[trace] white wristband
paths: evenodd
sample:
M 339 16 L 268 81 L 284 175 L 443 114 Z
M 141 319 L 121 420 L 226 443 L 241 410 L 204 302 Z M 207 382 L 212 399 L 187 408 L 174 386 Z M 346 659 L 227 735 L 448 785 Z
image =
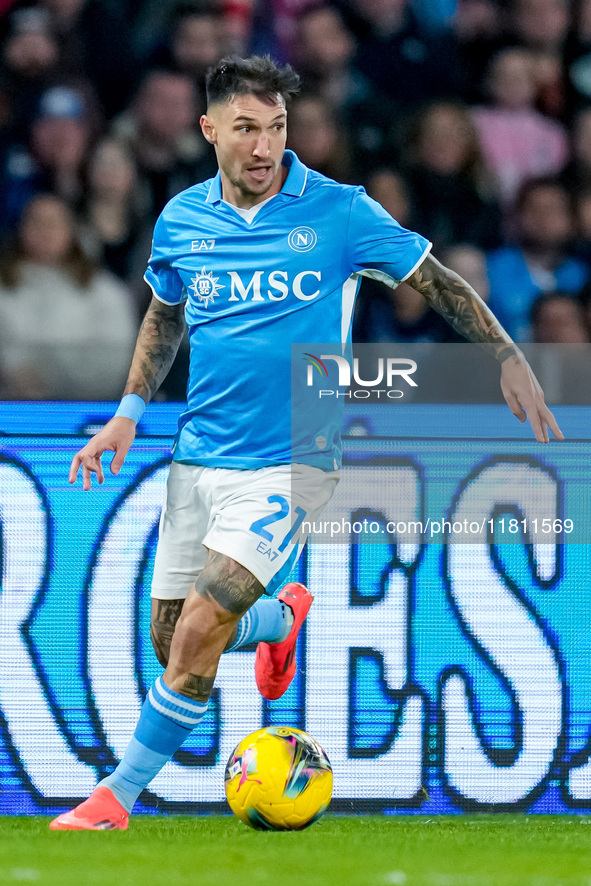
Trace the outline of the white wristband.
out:
M 125 417 L 130 419 L 137 423 L 139 422 L 146 408 L 146 404 L 142 397 L 136 394 L 132 393 L 124 396 L 121 401 L 114 417 Z

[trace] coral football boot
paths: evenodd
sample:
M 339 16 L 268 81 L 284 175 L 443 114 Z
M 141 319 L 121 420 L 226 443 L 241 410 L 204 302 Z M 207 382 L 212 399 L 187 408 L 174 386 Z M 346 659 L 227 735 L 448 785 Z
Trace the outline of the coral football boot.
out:
M 62 814 L 52 821 L 49 826 L 51 830 L 126 830 L 128 826 L 129 814 L 121 805 L 108 787 L 99 785 L 88 799 L 70 811 Z
M 258 688 L 262 696 L 270 700 L 280 698 L 292 682 L 296 669 L 295 651 L 298 634 L 314 599 L 305 586 L 299 583 L 293 582 L 284 586 L 276 598 L 292 609 L 294 620 L 290 632 L 286 639 L 279 643 L 259 642 L 256 650 L 255 675 Z

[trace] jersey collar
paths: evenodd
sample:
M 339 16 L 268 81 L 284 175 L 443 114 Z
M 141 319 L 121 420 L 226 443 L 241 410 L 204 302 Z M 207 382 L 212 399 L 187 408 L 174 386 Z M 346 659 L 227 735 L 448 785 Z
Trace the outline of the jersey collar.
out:
M 307 179 L 308 169 L 299 159 L 294 152 L 290 150 L 286 150 L 283 159 L 283 165 L 289 169 L 288 176 L 280 192 L 293 196 L 298 197 L 303 195 L 305 188 Z
M 280 193 L 296 197 L 302 196 L 304 192 L 306 184 L 308 171 L 307 167 L 300 161 L 294 152 L 290 150 L 286 150 L 284 154 L 282 163 L 289 171 Z M 219 171 L 217 175 L 212 179 L 208 194 L 206 198 L 206 202 L 216 204 L 222 201 L 222 196 L 221 177 Z

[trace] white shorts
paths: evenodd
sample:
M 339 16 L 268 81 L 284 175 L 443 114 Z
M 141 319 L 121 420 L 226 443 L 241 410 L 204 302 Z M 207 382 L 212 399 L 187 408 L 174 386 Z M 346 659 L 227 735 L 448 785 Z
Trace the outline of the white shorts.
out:
M 300 555 L 307 537 L 305 523 L 312 524 L 331 498 L 339 479 L 338 472 L 327 472 L 305 465 L 277 465 L 254 470 L 226 469 L 184 464 L 173 461 L 168 475 L 166 500 L 160 520 L 159 538 L 155 560 L 151 596 L 160 599 L 184 599 L 205 565 L 209 550 L 217 551 L 237 561 L 252 573 L 271 596 L 284 582 Z

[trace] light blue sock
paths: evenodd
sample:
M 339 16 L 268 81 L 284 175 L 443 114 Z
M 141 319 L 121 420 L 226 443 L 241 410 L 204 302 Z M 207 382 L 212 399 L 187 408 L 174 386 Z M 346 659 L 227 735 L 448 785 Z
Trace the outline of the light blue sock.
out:
M 286 639 L 293 624 L 294 618 L 291 608 L 278 599 L 259 599 L 245 614 L 238 623 L 236 636 L 233 642 L 224 652 L 234 651 L 248 644 L 261 641 L 275 643 L 281 642 Z
M 196 702 L 168 688 L 160 676 L 150 690 L 142 707 L 141 714 L 133 736 L 123 758 L 113 773 L 99 783 L 109 788 L 123 807 L 130 812 L 139 795 L 172 756 L 202 719 L 209 704 Z

